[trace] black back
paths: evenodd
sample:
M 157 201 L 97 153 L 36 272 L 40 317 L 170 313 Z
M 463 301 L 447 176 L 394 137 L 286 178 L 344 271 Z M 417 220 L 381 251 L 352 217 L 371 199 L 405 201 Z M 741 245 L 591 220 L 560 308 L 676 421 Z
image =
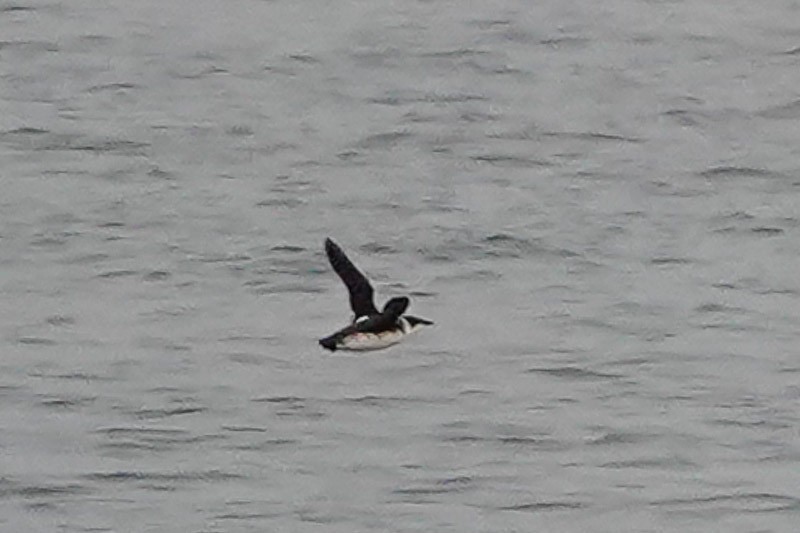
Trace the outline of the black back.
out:
M 325 250 L 332 267 L 342 280 L 348 289 L 351 308 L 356 316 L 356 318 L 379 314 L 373 302 L 373 288 L 366 278 L 347 257 L 339 246 L 328 237 L 325 242 Z
M 354 323 L 339 332 L 343 337 L 350 334 L 358 332 L 363 333 L 379 333 L 400 328 L 398 320 L 409 305 L 409 299 L 406 297 L 397 297 L 389 300 L 381 313 L 372 315 L 367 318 Z
M 376 314 L 354 323 L 319 341 L 322 346 L 331 350 L 335 350 L 338 343 L 348 336 L 355 333 L 380 333 L 399 328 L 397 318 L 384 314 Z

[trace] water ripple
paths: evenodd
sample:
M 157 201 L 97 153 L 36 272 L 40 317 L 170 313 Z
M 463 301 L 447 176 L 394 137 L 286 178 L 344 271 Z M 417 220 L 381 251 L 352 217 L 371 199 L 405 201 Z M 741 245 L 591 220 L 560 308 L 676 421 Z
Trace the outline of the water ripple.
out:
M 597 380 L 618 379 L 624 377 L 624 375 L 599 372 L 572 366 L 560 366 L 562 367 L 534 368 L 528 369 L 527 372 L 549 375 L 570 380 Z
M 546 512 L 564 510 L 571 510 L 583 508 L 587 505 L 580 502 L 568 501 L 546 501 L 542 502 L 535 502 L 518 504 L 506 506 L 501 506 L 496 509 L 504 511 L 537 512 Z
M 665 499 L 651 502 L 651 506 L 664 507 L 672 507 L 690 510 L 701 508 L 729 512 L 748 512 L 755 513 L 789 511 L 800 511 L 800 498 L 783 494 L 755 492 L 743 492 L 731 494 L 722 494 L 704 497 Z
M 156 472 L 150 472 L 130 470 L 120 470 L 118 471 L 98 472 L 84 475 L 83 477 L 87 480 L 113 483 L 146 482 L 179 483 L 204 482 L 217 482 L 241 479 L 245 476 L 219 470 L 193 471 L 184 471 L 172 473 Z

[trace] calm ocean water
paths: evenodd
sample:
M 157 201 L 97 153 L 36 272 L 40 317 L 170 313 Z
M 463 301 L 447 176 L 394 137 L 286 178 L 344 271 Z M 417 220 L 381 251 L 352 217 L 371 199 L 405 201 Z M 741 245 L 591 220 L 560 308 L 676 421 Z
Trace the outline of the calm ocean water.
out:
M 791 532 L 800 520 L 800 172 L 800 2 L 625 1 L 602 2 L 444 1 L 381 2 L 0 0 L 0 531 L 573 532 Z M 388 350 L 360 356 L 329 356 L 315 342 L 348 321 L 346 294 L 321 250 L 324 237 L 333 236 L 375 282 L 379 306 L 392 295 L 411 294 L 411 312 L 435 320 L 437 325 Z

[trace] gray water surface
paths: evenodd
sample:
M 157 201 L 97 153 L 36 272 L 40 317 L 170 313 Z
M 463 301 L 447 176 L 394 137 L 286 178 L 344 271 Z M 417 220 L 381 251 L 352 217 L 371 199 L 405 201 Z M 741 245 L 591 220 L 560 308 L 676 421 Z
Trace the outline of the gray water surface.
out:
M 800 1 L 424 2 L 19 0 L 0 7 L 0 531 L 569 532 L 791 532 L 800 520 L 800 207 Z M 375 283 L 379 305 L 394 295 L 411 294 L 411 313 L 435 320 L 437 325 L 388 350 L 360 356 L 329 356 L 315 342 L 349 320 L 345 289 L 327 264 L 321 245 L 326 235 L 335 238 Z

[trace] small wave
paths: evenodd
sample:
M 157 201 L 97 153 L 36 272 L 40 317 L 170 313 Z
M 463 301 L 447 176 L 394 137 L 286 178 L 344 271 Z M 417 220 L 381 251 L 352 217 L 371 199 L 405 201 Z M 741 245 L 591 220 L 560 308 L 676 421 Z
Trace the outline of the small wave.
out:
M 299 198 L 269 198 L 258 202 L 254 205 L 257 207 L 275 207 L 293 209 L 307 204 L 306 200 Z
M 647 441 L 653 437 L 650 435 L 640 434 L 629 432 L 622 432 L 612 431 L 595 438 L 589 440 L 587 444 L 595 446 L 613 446 L 621 444 L 633 444 Z
M 714 303 L 707 303 L 699 306 L 695 307 L 694 311 L 701 313 L 746 313 L 749 311 L 743 308 L 737 307 L 727 306 L 722 304 Z
M 36 7 L 27 6 L 13 5 L 8 6 L 4 6 L 0 8 L 0 13 L 12 13 L 16 11 L 36 11 Z
M 445 494 L 458 491 L 443 487 L 432 486 L 430 487 L 412 487 L 392 490 L 393 494 L 408 496 L 419 496 L 432 495 Z
M 769 107 L 759 112 L 758 111 L 758 116 L 769 119 L 778 120 L 794 120 L 800 118 L 800 99 L 788 103 L 780 105 Z
M 87 92 L 92 93 L 102 92 L 109 91 L 119 91 L 124 90 L 135 89 L 139 86 L 130 82 L 118 82 L 116 83 L 111 83 L 92 86 L 87 89 Z
M 192 414 L 204 412 L 208 410 L 206 407 L 196 406 L 178 406 L 180 407 L 166 408 L 156 408 L 150 409 L 144 408 L 134 411 L 132 414 L 138 418 L 143 419 L 159 419 L 182 415 Z
M 661 114 L 675 121 L 679 126 L 690 127 L 698 126 L 700 123 L 699 117 L 702 117 L 702 115 L 694 111 L 683 109 L 671 109 Z
M 243 137 L 252 136 L 254 133 L 253 129 L 247 125 L 234 125 L 226 130 L 226 134 L 236 137 Z
M 435 501 L 431 497 L 448 494 L 457 494 L 469 491 L 475 489 L 475 479 L 469 476 L 455 476 L 418 482 L 410 486 L 394 489 L 391 493 L 400 497 L 402 501 L 413 503 L 423 503 Z
M 167 473 L 159 472 L 125 471 L 98 472 L 84 475 L 84 478 L 94 481 L 122 483 L 126 483 L 132 481 L 180 482 L 210 482 L 234 480 L 243 478 L 243 476 L 237 474 L 216 470 L 207 471 Z
M 485 269 L 480 269 L 464 272 L 463 272 L 441 276 L 437 276 L 433 281 L 447 281 L 451 282 L 458 281 L 483 281 L 485 282 L 498 280 L 502 278 L 501 274 Z M 454 261 L 452 258 L 445 258 L 444 261 Z
M 98 278 L 107 279 L 114 279 L 118 278 L 134 276 L 139 275 L 139 271 L 133 270 L 122 269 L 120 270 L 116 270 L 108 271 L 101 273 L 97 275 Z
M 226 513 L 213 516 L 215 520 L 247 520 L 245 521 L 260 519 L 268 519 L 280 517 L 283 513 L 245 512 L 236 512 L 232 513 Z
M 241 253 L 232 253 L 228 254 L 220 253 L 209 253 L 205 254 L 201 254 L 191 258 L 192 261 L 203 263 L 237 263 L 252 260 L 251 256 Z
M 263 356 L 251 353 L 241 352 L 235 352 L 227 355 L 228 359 L 235 363 L 248 365 L 259 366 L 263 365 L 266 362 Z
M 110 435 L 121 435 L 134 434 L 155 435 L 168 436 L 185 435 L 189 433 L 188 430 L 180 428 L 157 427 L 139 426 L 113 426 L 109 427 L 96 429 L 94 433 Z
M 148 282 L 163 281 L 168 279 L 172 276 L 170 272 L 161 270 L 155 270 L 148 273 L 143 276 L 143 280 Z
M 550 501 L 548 502 L 536 502 L 497 507 L 500 511 L 507 511 L 544 512 L 548 511 L 569 510 L 579 509 L 585 507 L 585 504 L 579 502 L 563 501 Z
M 299 53 L 294 54 L 290 54 L 286 57 L 291 60 L 298 63 L 310 65 L 315 64 L 320 64 L 322 61 L 309 54 Z
M 562 366 L 564 367 L 532 368 L 527 370 L 528 373 L 536 373 L 550 375 L 557 377 L 574 380 L 601 380 L 622 378 L 622 374 L 613 374 L 593 371 L 573 366 Z
M 33 52 L 55 52 L 59 51 L 59 47 L 56 43 L 47 41 L 18 40 L 16 41 L 0 41 L 0 50 L 7 48 L 16 48 Z M 16 9 L 12 6 L 7 6 L 1 9 L 3 11 L 12 11 Z M 35 8 L 26 8 L 20 5 L 17 9 L 24 10 L 35 10 Z
M 396 248 L 386 244 L 374 241 L 372 241 L 363 245 L 359 248 L 362 252 L 373 254 L 394 254 L 398 252 Z
M 365 149 L 390 148 L 395 146 L 402 141 L 409 139 L 413 135 L 409 132 L 405 131 L 395 131 L 370 135 L 358 142 L 358 146 Z
M 37 346 L 54 346 L 58 343 L 51 339 L 42 337 L 34 336 L 19 337 L 17 340 L 18 344 Z
M 430 405 L 436 403 L 442 403 L 442 401 L 450 401 L 450 398 L 411 397 L 413 396 L 390 396 L 368 395 L 363 396 L 347 397 L 336 401 L 341 401 L 347 403 L 352 403 L 360 405 L 377 406 L 387 406 L 395 404 L 419 404 Z
M 120 155 L 146 155 L 146 149 L 150 147 L 150 143 L 132 141 L 120 139 L 98 139 L 96 140 L 76 141 L 47 144 L 37 147 L 38 150 L 49 151 L 82 151 L 89 152 L 108 153 Z
M 91 382 L 94 381 L 101 381 L 108 382 L 117 381 L 116 378 L 83 372 L 69 372 L 71 373 L 57 374 L 31 373 L 30 376 L 42 378 L 65 380 L 75 380 Z
M 545 437 L 517 436 L 503 436 L 497 438 L 497 441 L 502 444 L 522 448 L 533 448 L 541 450 L 545 449 L 550 450 L 559 450 L 563 448 L 562 443 L 554 439 Z
M 758 226 L 760 227 L 755 227 L 750 230 L 753 234 L 754 233 L 765 236 L 775 236 L 783 234 L 785 230 L 781 228 L 776 227 Z
M 681 257 L 661 256 L 650 259 L 651 264 L 656 265 L 684 265 L 694 263 L 691 259 Z
M 481 56 L 491 54 L 488 51 L 470 48 L 462 48 L 458 49 L 446 50 L 440 51 L 428 52 L 419 54 L 419 57 L 428 58 L 445 58 L 445 59 L 470 57 Z
M 463 433 L 459 434 L 442 436 L 442 441 L 452 443 L 472 443 L 487 442 L 491 440 L 486 437 L 478 435 Z
M 265 427 L 249 426 L 241 426 L 223 425 L 222 428 L 223 430 L 237 433 L 242 432 L 248 432 L 263 433 L 269 430 Z
M 277 245 L 273 246 L 270 250 L 274 252 L 297 253 L 305 252 L 307 249 L 301 246 L 286 244 L 281 245 Z
M 666 457 L 662 458 L 635 459 L 619 461 L 613 461 L 601 464 L 600 468 L 619 469 L 659 469 L 672 470 L 678 468 L 688 468 L 698 466 L 694 462 L 678 457 Z
M 302 294 L 317 294 L 327 292 L 324 288 L 312 286 L 304 283 L 287 283 L 267 286 L 267 282 L 257 282 L 247 282 L 246 285 L 257 287 L 251 291 L 258 295 L 291 293 Z
M 767 512 L 800 510 L 800 501 L 797 497 L 774 493 L 748 492 L 731 494 L 722 494 L 704 497 L 666 499 L 652 502 L 651 506 L 662 507 L 709 508 L 739 512 Z
M 540 135 L 544 137 L 554 137 L 560 139 L 568 139 L 584 141 L 601 142 L 609 142 L 620 143 L 620 142 L 637 144 L 643 142 L 640 138 L 626 136 L 614 133 L 596 132 L 591 131 L 587 132 L 544 132 Z
M 270 451 L 280 447 L 290 446 L 294 446 L 298 444 L 298 440 L 285 438 L 275 438 L 273 439 L 267 439 L 255 442 L 250 442 L 242 444 L 229 446 L 230 449 L 241 451 L 252 451 L 257 452 Z
M 31 136 L 47 134 L 51 131 L 44 129 L 32 127 L 21 127 L 15 129 L 4 132 L 1 136 L 10 135 L 33 135 Z
M 707 178 L 748 178 L 752 177 L 759 178 L 769 178 L 782 177 L 779 173 L 762 168 L 733 166 L 715 166 L 698 173 L 700 177 Z
M 553 166 L 547 161 L 509 154 L 482 154 L 480 155 L 471 156 L 472 160 L 479 163 L 486 163 L 495 166 L 518 168 L 545 167 Z
M 74 396 L 72 397 L 49 397 L 41 399 L 41 405 L 48 408 L 67 409 L 79 408 L 92 403 L 96 400 L 96 397 L 90 396 Z
M 546 46 L 558 49 L 568 49 L 572 50 L 585 48 L 591 43 L 591 39 L 581 37 L 569 36 L 559 36 L 557 37 L 548 38 L 538 41 L 540 45 Z
M 466 259 L 511 258 L 521 258 L 533 256 L 549 255 L 560 259 L 566 257 L 577 257 L 581 255 L 566 248 L 554 247 L 544 243 L 541 239 L 523 237 L 506 232 L 500 232 L 487 235 L 483 237 L 465 236 L 458 238 L 452 238 L 438 244 L 434 247 L 420 249 L 427 261 L 460 262 Z M 489 274 L 500 277 L 495 272 Z
M 9 487 L 3 487 L 0 491 L 4 496 L 18 496 L 24 498 L 42 498 L 63 496 L 68 495 L 87 494 L 91 491 L 86 487 L 79 484 L 65 484 L 61 485 L 55 484 L 31 485 L 18 485 L 12 482 Z
M 266 397 L 256 398 L 250 401 L 256 402 L 260 402 L 282 404 L 292 404 L 290 405 L 303 404 L 307 400 L 303 397 L 291 396 L 272 396 L 270 397 Z
M 410 92 L 402 94 L 392 94 L 382 97 L 368 99 L 370 103 L 392 106 L 400 106 L 418 103 L 441 104 L 463 103 L 477 101 L 485 101 L 489 99 L 486 96 L 478 94 L 462 93 L 421 93 Z

